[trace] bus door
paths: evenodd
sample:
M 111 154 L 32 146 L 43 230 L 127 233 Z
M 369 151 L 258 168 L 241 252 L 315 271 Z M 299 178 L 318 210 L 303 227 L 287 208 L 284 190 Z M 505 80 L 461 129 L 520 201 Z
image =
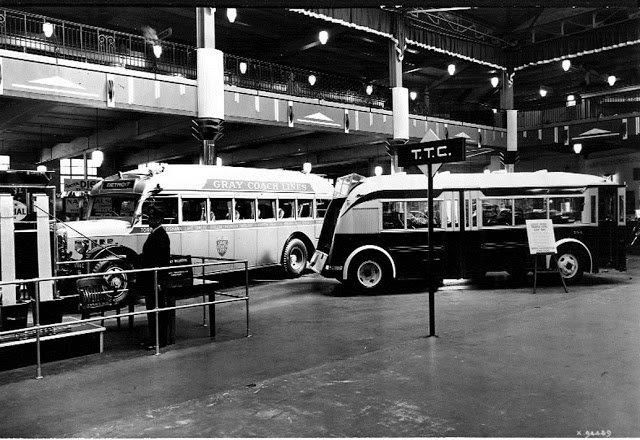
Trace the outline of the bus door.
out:
M 475 268 L 479 263 L 478 258 L 480 247 L 479 219 L 481 215 L 481 203 L 480 198 L 482 194 L 478 191 L 463 191 L 463 207 L 464 227 L 460 234 L 462 242 L 459 248 L 460 272 L 461 277 L 468 276 L 475 273 Z
M 460 203 L 462 191 L 447 191 L 442 193 L 441 197 L 442 201 L 441 204 L 442 226 L 445 232 L 438 237 L 437 233 L 434 236 L 436 249 L 440 249 L 443 260 L 445 271 L 445 277 L 458 277 L 463 265 L 462 256 L 461 252 L 464 244 L 462 234 L 465 226 L 464 215 L 464 204 Z
M 598 196 L 598 228 L 599 232 L 598 241 L 598 257 L 601 266 L 611 266 L 615 254 L 615 247 L 617 243 L 618 236 L 617 232 L 619 219 L 618 218 L 618 188 L 611 186 L 599 187 Z

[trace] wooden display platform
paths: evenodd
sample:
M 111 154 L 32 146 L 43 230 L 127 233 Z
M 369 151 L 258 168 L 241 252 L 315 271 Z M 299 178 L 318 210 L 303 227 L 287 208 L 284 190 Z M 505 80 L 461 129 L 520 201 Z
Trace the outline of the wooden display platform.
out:
M 106 328 L 94 323 L 77 323 L 73 320 L 68 322 L 65 326 L 46 329 L 41 331 L 41 357 L 42 363 L 97 353 L 103 353 L 103 334 Z M 36 364 L 36 337 L 35 330 L 27 328 L 25 330 L 14 334 L 0 336 L 0 370 L 7 370 Z

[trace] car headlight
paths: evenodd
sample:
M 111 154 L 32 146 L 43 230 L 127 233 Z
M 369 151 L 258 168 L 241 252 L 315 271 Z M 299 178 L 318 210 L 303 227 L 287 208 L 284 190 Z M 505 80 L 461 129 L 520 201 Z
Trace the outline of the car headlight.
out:
M 74 244 L 74 247 L 75 251 L 84 256 L 85 253 L 87 252 L 89 243 L 88 240 L 76 240 Z

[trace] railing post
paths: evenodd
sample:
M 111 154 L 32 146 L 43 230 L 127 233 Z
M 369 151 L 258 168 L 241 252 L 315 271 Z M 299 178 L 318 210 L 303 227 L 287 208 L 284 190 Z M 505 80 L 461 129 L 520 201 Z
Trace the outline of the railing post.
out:
M 205 258 L 203 257 L 201 258 L 202 264 L 201 268 L 202 270 L 202 284 L 203 282 L 202 296 L 203 302 L 206 302 L 206 289 L 204 288 L 205 280 Z M 207 322 L 206 318 L 207 314 L 207 305 L 203 306 L 203 327 L 207 327 Z
M 159 304 L 158 278 L 158 272 L 156 268 L 154 271 L 154 282 L 155 310 L 154 312 L 155 316 L 155 354 L 156 356 L 160 354 L 160 350 L 159 344 L 160 346 L 159 335 L 159 314 L 158 310 Z
M 36 379 L 42 379 L 41 356 L 40 333 L 40 327 L 39 329 L 40 321 L 40 281 L 34 283 L 35 287 L 35 321 L 34 323 L 36 327 L 36 358 L 37 364 Z
M 245 299 L 246 307 L 246 337 L 250 337 L 249 320 L 249 288 L 248 265 L 248 261 L 244 261 L 245 269 L 245 291 L 246 301 Z

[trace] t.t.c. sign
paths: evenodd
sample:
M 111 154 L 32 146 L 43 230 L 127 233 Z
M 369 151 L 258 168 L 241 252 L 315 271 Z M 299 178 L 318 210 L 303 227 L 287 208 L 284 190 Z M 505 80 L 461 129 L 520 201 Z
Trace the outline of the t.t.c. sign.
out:
M 411 143 L 397 146 L 398 162 L 398 166 L 405 167 L 413 165 L 422 165 L 464 161 L 466 157 L 465 138 L 454 138 L 428 142 Z

